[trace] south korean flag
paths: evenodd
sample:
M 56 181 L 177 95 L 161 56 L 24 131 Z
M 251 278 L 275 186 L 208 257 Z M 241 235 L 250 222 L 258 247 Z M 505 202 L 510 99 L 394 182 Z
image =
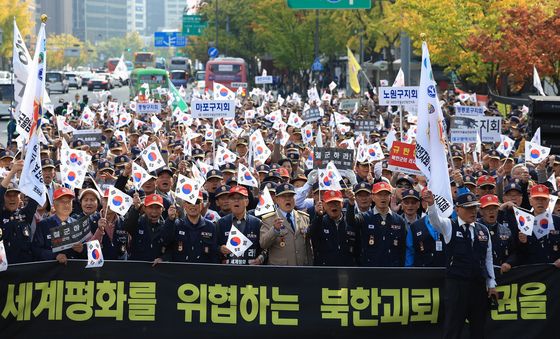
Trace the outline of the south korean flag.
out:
M 236 257 L 242 257 L 245 251 L 251 247 L 253 243 L 241 232 L 232 224 L 229 234 L 226 246 Z
M 87 242 L 86 245 L 88 252 L 88 263 L 86 267 L 87 268 L 89 268 L 102 267 L 104 263 L 103 255 L 102 253 L 101 246 L 98 240 L 94 240 Z
M 180 174 L 179 175 L 175 193 L 177 197 L 189 203 L 194 205 L 199 197 L 200 187 L 199 183 L 197 180 L 189 178 Z
M 274 204 L 268 188 L 266 186 L 259 197 L 259 201 L 256 207 L 255 208 L 255 216 L 260 216 L 275 211 Z
M 144 168 L 137 164 L 133 162 L 132 165 L 132 179 L 133 185 L 135 189 L 140 190 L 144 183 L 153 177 L 144 169 Z
M 116 213 L 122 216 L 126 215 L 133 203 L 132 197 L 131 197 L 118 189 L 112 186 L 109 190 L 109 196 L 108 198 L 109 208 Z
M 147 147 L 143 150 L 141 154 L 144 161 L 149 172 L 154 171 L 160 168 L 165 166 L 165 162 L 156 144 L 152 143 Z

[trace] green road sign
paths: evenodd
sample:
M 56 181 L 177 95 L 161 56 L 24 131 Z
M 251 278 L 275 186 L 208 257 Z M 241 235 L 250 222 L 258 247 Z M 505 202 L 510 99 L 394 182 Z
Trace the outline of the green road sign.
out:
M 183 35 L 192 36 L 200 36 L 205 28 L 209 25 L 203 19 L 201 15 L 183 15 L 183 22 L 182 29 Z
M 371 8 L 371 4 L 372 0 L 287 0 L 288 6 L 293 9 L 367 9 Z

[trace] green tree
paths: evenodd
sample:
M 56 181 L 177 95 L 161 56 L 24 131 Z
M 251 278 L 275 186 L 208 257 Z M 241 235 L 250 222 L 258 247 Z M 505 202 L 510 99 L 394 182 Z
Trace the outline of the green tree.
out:
M 126 58 L 132 58 L 132 53 L 140 51 L 145 47 L 143 41 L 138 32 L 129 32 L 123 37 L 114 37 L 103 41 L 98 43 L 96 49 L 99 56 L 103 55 L 105 59 L 112 58 L 118 58 L 124 53 Z M 102 63 L 106 60 L 101 60 Z

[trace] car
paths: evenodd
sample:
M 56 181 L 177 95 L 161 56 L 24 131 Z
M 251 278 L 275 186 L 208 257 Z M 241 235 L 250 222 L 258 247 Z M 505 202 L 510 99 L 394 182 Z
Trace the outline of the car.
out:
M 116 86 L 119 81 L 118 79 L 117 79 L 111 74 L 107 72 L 99 72 L 95 74 L 97 75 L 95 76 L 103 77 L 108 81 L 110 89 L 112 89 Z
M 80 74 L 72 72 L 66 72 L 65 74 L 68 80 L 68 86 L 71 87 L 75 87 L 76 89 L 80 89 L 83 85 L 83 81 L 81 76 L 80 75 Z
M 93 78 L 88 81 L 87 85 L 88 91 L 101 90 L 110 90 L 112 87 L 109 80 L 106 75 L 95 74 Z
M 187 87 L 188 79 L 188 75 L 186 71 L 182 70 L 174 70 L 169 72 L 169 75 L 170 79 L 174 86 L 178 88 L 182 86 L 185 88 Z
M 0 71 L 0 85 L 8 84 L 12 84 L 13 82 L 13 75 L 11 72 L 7 71 Z
M 45 82 L 45 86 L 48 94 L 55 92 L 64 93 L 68 93 L 68 81 L 64 73 L 60 71 L 50 71 L 46 73 Z
M 14 85 L 10 83 L 8 84 L 0 84 L 0 119 L 11 119 L 11 113 L 13 112 L 15 104 L 14 99 Z
M 93 73 L 89 71 L 84 71 L 80 73 L 80 75 L 82 78 L 82 85 L 86 86 L 88 82 L 92 77 L 93 79 Z
M 204 90 L 205 88 L 205 71 L 198 71 L 195 76 L 196 86 L 197 89 L 201 89 Z

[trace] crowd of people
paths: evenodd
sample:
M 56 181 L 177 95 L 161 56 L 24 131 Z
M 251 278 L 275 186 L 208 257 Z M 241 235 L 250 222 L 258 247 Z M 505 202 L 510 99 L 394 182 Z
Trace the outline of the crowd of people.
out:
M 44 207 L 20 193 L 16 182 L 24 165 L 15 140 L 0 151 L 0 166 L 3 170 L 0 190 L 1 232 L 9 264 L 54 259 L 64 264 L 68 258 L 85 258 L 84 244 L 78 242 L 70 249 L 53 254 L 49 229 L 88 216 L 92 238 L 100 241 L 105 259 L 150 261 L 155 264 L 166 261 L 228 264 L 399 267 L 441 267 L 454 264 L 447 245 L 452 234 L 443 227 L 448 222 L 437 218 L 430 207 L 433 203 L 424 177 L 399 173 L 388 168 L 387 161 L 355 161 L 354 170 L 341 170 L 343 190 L 319 190 L 317 166 L 310 162 L 316 141 L 303 143 L 301 128 L 272 129 L 273 122 L 267 119 L 269 112 L 280 111 L 285 122 L 292 113 L 301 114 L 306 104 L 298 95 L 279 100 L 265 93 L 260 96 L 247 96 L 238 102 L 236 123 L 241 129 L 239 135 L 226 127 L 227 123 L 193 119 L 191 125 L 182 124 L 162 97 L 163 109 L 157 116 L 164 124 L 156 133 L 149 122 L 149 116 L 142 116 L 127 108 L 133 118 L 146 124 L 133 123 L 117 128 L 107 109 L 112 96 L 93 104 L 79 101 L 65 105 L 55 110 L 75 129 L 101 128 L 103 135 L 102 147 L 91 147 L 78 137 L 61 132 L 53 119 L 43 119 L 41 127 L 48 143 L 41 146 L 42 172 L 48 198 Z M 496 144 L 485 144 L 478 163 L 462 144 L 449 147 L 451 187 L 456 206 L 454 216 L 482 226 L 474 232 L 480 241 L 484 236 L 491 260 L 468 269 L 492 271 L 496 265 L 504 274 L 518 264 L 552 263 L 560 267 L 559 203 L 551 207 L 554 223 L 545 237 L 520 233 L 513 207 L 531 210 L 535 216 L 549 209 L 549 195 L 557 195 L 548 179 L 551 173 L 560 177 L 560 156 L 551 156 L 535 167 L 523 160 L 526 112 L 514 108 L 503 120 L 504 128 L 515 142 L 513 156 L 507 158 L 496 152 Z M 385 143 L 389 131 L 394 130 L 398 138 L 413 126 L 404 111 L 402 124 L 399 116 L 378 105 L 375 94 L 363 96 L 360 108 L 339 112 L 353 121 L 365 118 L 379 120 L 379 126 L 368 133 L 357 133 L 329 123 L 341 100 L 334 91 L 328 101 L 312 102 L 308 108 L 320 107 L 324 117 L 311 123 L 315 132 L 320 128 L 326 147 L 355 149 L 358 141 L 367 144 L 379 141 L 387 158 L 390 150 Z M 195 202 L 184 201 L 174 194 L 178 174 L 192 177 L 192 168 L 202 162 L 213 167 L 216 145 L 221 145 L 236 154 L 237 160 L 207 170 L 204 186 Z M 60 174 L 60 149 L 64 139 L 72 149 L 87 151 L 93 157 L 82 189 L 69 189 Z M 138 190 L 132 186 L 132 163 L 145 167 L 139 153 L 151 142 L 156 142 L 166 162 Z M 133 198 L 133 205 L 124 217 L 106 207 L 111 185 L 127 193 Z M 231 253 L 226 244 L 232 224 L 250 240 L 253 245 L 240 256 Z M 262 163 L 251 160 L 251 134 L 259 129 L 272 154 Z M 275 211 L 259 216 L 254 213 L 260 194 L 267 187 L 275 204 Z M 249 166 L 258 180 L 259 188 L 238 184 L 236 172 L 239 164 Z M 448 120 L 459 98 L 450 91 L 442 94 L 444 114 Z M 86 106 L 95 114 L 94 126 L 86 126 L 81 116 Z M 189 128 L 192 148 L 186 155 L 183 139 Z M 488 104 L 484 114 L 499 115 L 494 105 Z M 246 110 L 256 110 L 257 114 L 247 120 Z M 116 131 L 123 131 L 127 139 L 116 138 Z M 212 137 L 204 138 L 210 128 Z

